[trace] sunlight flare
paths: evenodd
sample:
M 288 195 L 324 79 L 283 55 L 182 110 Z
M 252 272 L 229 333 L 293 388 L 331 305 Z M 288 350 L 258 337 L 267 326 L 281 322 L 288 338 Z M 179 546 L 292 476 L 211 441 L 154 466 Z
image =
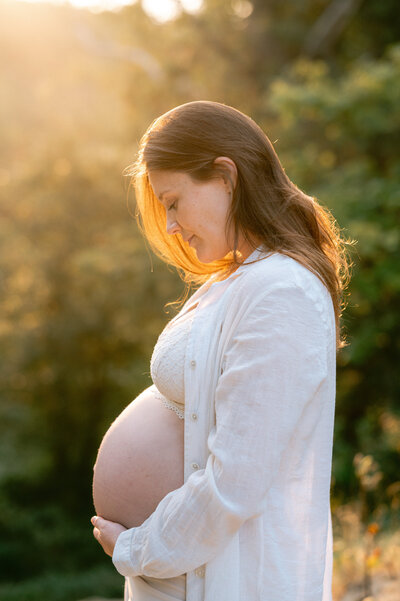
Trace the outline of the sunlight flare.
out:
M 160 22 L 166 22 L 174 19 L 178 17 L 182 10 L 192 14 L 195 14 L 201 10 L 203 4 L 203 0 L 142 0 L 142 4 L 143 8 L 148 15 Z M 128 5 L 135 4 L 137 0 L 16 0 L 14 1 L 33 3 L 48 3 L 62 5 L 68 4 L 81 9 L 89 9 L 95 12 L 118 9 Z

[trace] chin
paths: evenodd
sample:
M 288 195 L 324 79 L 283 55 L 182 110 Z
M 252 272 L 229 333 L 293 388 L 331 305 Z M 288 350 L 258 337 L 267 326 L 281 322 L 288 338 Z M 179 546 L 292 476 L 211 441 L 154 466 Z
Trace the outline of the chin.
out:
M 204 253 L 196 251 L 197 257 L 200 262 L 207 264 L 218 260 L 222 258 L 224 258 L 216 254 Z
M 201 246 L 194 248 L 199 261 L 206 264 L 221 260 L 227 256 L 230 251 L 229 248 L 217 250 L 219 249 L 211 250 L 212 249 L 206 250 L 202 250 Z
M 201 254 L 197 254 L 197 257 L 200 262 L 205 264 L 213 262 L 213 261 L 217 259 L 206 257 L 208 256 L 203 257 Z

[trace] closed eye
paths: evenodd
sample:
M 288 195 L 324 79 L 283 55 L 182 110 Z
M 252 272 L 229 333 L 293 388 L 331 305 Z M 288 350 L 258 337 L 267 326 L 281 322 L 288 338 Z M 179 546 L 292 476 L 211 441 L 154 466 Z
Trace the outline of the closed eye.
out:
M 176 207 L 176 201 L 175 201 L 168 207 L 168 211 Z

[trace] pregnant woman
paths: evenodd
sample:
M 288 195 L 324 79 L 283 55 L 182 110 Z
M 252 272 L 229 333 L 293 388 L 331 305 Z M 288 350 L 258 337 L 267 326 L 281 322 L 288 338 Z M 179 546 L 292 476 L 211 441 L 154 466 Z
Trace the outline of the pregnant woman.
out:
M 340 324 L 344 288 L 350 278 L 345 245 L 331 213 L 289 181 L 267 136 L 250 118 L 234 108 L 216 102 L 198 101 L 180 105 L 153 121 L 142 139 L 137 159 L 131 171 L 136 192 L 139 225 L 155 251 L 163 260 L 177 268 L 186 282 L 200 286 L 160 334 L 150 362 L 153 384 L 142 392 L 111 425 L 100 446 L 94 470 L 93 495 L 97 516 L 92 518 L 93 534 L 125 579 L 125 601 L 331 601 L 332 535 L 329 493 L 330 487 L 335 395 L 336 351 L 344 346 Z

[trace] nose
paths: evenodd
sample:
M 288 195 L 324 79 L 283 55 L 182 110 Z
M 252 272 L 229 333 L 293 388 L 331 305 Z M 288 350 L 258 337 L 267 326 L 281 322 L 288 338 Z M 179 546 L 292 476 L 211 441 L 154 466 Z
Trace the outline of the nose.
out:
M 172 235 L 180 232 L 180 228 L 176 220 L 170 220 L 167 216 L 167 220 L 166 229 L 167 233 Z

